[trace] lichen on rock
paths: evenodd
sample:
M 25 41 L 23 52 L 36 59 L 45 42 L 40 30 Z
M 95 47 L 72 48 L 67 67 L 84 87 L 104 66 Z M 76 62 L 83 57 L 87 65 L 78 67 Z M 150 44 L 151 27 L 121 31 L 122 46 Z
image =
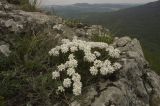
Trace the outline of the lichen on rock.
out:
M 122 68 L 118 71 L 117 71 L 112 75 L 102 78 L 98 81 L 90 86 L 86 87 L 81 96 L 75 99 L 73 96 L 69 97 L 71 101 L 67 105 L 76 106 L 140 106 L 160 106 L 160 77 L 150 68 L 149 64 L 145 59 L 140 43 L 137 39 L 132 39 L 128 37 L 122 37 L 120 38 L 116 38 L 111 45 L 117 48 L 121 51 L 121 56 L 117 61 L 122 64 Z M 59 45 L 61 40 L 64 38 L 71 39 L 76 36 L 83 40 L 90 41 L 92 36 L 97 35 L 106 35 L 109 31 L 101 26 L 95 25 L 90 26 L 82 23 L 75 27 L 70 27 L 65 24 L 65 20 L 60 17 L 47 15 L 43 13 L 37 12 L 27 12 L 19 10 L 12 5 L 5 2 L 0 1 L 0 53 L 4 54 L 5 56 L 9 56 L 15 48 L 17 39 L 17 36 L 21 38 L 31 36 L 36 37 L 42 34 L 49 39 L 51 39 L 54 46 Z M 53 70 L 52 68 L 47 70 L 45 66 L 37 71 L 35 67 L 31 73 L 28 66 L 26 70 L 21 66 L 33 65 L 33 63 L 26 62 L 28 58 L 27 55 L 23 55 L 19 57 L 24 59 L 20 66 L 8 71 L 4 70 L 0 70 L 0 74 L 2 78 L 8 81 L 9 76 L 9 81 L 13 80 L 12 84 L 16 78 L 19 81 L 23 80 L 24 86 L 23 84 L 15 85 L 9 84 L 9 87 L 12 87 L 11 92 L 18 89 L 12 89 L 20 86 L 19 91 L 13 93 L 18 93 L 18 95 L 9 95 L 12 97 L 6 99 L 8 106 L 19 105 L 19 106 L 23 105 L 54 106 L 61 106 L 66 105 L 64 98 L 60 99 L 52 97 L 56 94 L 53 93 L 54 89 L 49 90 L 51 89 L 46 85 L 50 82 L 49 77 L 41 77 L 47 74 Z M 47 64 L 46 66 L 54 65 L 46 62 L 47 60 L 40 61 L 40 62 L 40 67 L 42 63 L 43 64 Z M 40 82 L 40 77 L 44 80 L 39 84 L 34 82 Z M 36 63 L 38 60 L 36 56 L 30 60 L 36 59 Z M 41 38 L 39 41 L 44 42 Z M 11 75 L 7 73 L 11 71 Z M 36 88 L 36 84 L 40 87 Z M 33 76 L 26 76 L 30 74 Z M 46 43 L 45 45 L 51 46 Z M 47 86 L 46 88 L 42 89 L 45 86 Z M 0 96 L 4 93 L 3 91 Z M 35 52 L 31 54 L 32 56 Z M 4 76 L 8 78 L 5 79 Z M 28 79 L 31 77 L 31 80 Z M 40 58 L 46 58 L 45 57 Z

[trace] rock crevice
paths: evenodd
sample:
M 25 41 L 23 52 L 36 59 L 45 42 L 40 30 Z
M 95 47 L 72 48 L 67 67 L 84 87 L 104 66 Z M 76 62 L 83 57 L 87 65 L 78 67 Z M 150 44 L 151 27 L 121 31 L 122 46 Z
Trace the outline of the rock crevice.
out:
M 83 98 L 80 103 L 81 105 L 92 106 L 160 106 L 159 101 L 158 102 L 160 96 L 159 93 L 160 77 L 153 71 L 149 68 L 148 63 L 145 59 L 139 42 L 135 39 L 130 39 L 127 37 L 124 37 L 120 38 L 116 38 L 118 39 L 114 41 L 114 46 L 118 47 L 122 52 L 123 55 L 121 57 L 119 61 L 123 64 L 123 68 L 118 72 L 114 73 L 114 75 L 110 77 L 115 77 L 116 79 L 117 80 L 109 79 L 103 80 L 97 83 L 97 85 L 94 85 L 90 88 L 88 88 L 88 92 L 83 95 Z M 96 92 L 94 96 L 90 97 L 88 97 L 92 92 Z M 93 89 L 97 87 L 98 85 L 98 89 Z M 93 102 L 88 102 L 91 101 Z
M 82 95 L 82 98 L 71 103 L 70 106 L 81 106 L 79 105 L 86 106 L 160 106 L 160 78 L 155 72 L 151 70 L 148 63 L 145 59 L 140 43 L 137 39 L 132 39 L 128 37 L 122 37 L 120 38 L 115 38 L 113 46 L 119 49 L 122 53 L 120 58 L 118 61 L 123 65 L 122 69 L 107 78 L 102 79 L 98 82 L 96 84 L 90 85 Z M 18 35 L 23 36 L 26 34 L 31 35 L 36 35 L 40 33 L 45 34 L 52 37 L 57 43 L 63 38 L 71 38 L 74 36 L 78 36 L 82 39 L 88 40 L 92 35 L 100 35 L 102 34 L 104 35 L 109 32 L 101 26 L 93 25 L 92 26 L 80 24 L 76 27 L 70 27 L 65 24 L 65 20 L 59 17 L 55 16 L 48 16 L 43 13 L 33 12 L 25 12 L 21 10 L 17 10 L 13 9 L 12 5 L 4 4 L 5 10 L 2 6 L 0 0 L 0 52 L 7 56 L 8 56 L 11 51 L 9 49 L 10 46 L 14 45 L 14 37 Z

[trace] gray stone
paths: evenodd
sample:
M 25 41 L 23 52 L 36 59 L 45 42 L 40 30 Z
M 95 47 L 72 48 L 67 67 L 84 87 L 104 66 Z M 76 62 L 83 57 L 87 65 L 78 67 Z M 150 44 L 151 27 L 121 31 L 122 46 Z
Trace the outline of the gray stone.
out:
M 6 56 L 10 56 L 8 55 L 12 52 L 9 50 L 9 46 L 7 45 L 1 45 L 0 48 L 0 52 Z
M 8 11 L 9 10 L 16 9 L 16 6 L 12 5 L 13 4 L 9 4 L 5 1 L 7 0 L 1 0 L 0 3 L 0 10 Z
M 137 39 L 132 39 L 128 37 L 124 37 L 120 38 L 116 38 L 113 44 L 116 47 L 122 52 L 120 59 L 118 61 L 122 64 L 123 68 L 118 71 L 108 78 L 102 79 L 94 84 L 87 87 L 79 99 L 75 100 L 70 103 L 71 106 L 129 106 L 160 106 L 160 77 L 153 71 L 149 68 L 148 63 L 145 59 L 143 53 L 140 43 Z M 47 35 L 56 42 L 59 42 L 61 39 L 66 38 L 72 39 L 73 36 L 79 36 L 80 34 L 80 39 L 84 39 L 87 40 L 94 35 L 107 35 L 108 30 L 98 25 L 86 26 L 80 25 L 79 28 L 75 27 L 76 28 L 71 28 L 66 25 L 65 24 L 63 19 L 57 16 L 50 16 L 43 13 L 37 12 L 27 12 L 20 10 L 8 9 L 6 13 L 0 4 L 0 14 L 1 18 L 0 23 L 0 38 L 5 41 L 0 41 L 2 45 L 0 47 L 0 52 L 4 54 L 5 56 L 9 56 L 10 51 L 9 46 L 4 44 L 9 39 L 14 44 L 14 36 L 26 34 L 43 34 Z M 55 101 L 55 105 L 63 106 L 62 102 L 60 101 Z M 62 31 L 63 33 L 58 32 Z
M 81 37 L 85 37 L 86 35 L 86 33 L 84 29 L 76 29 L 76 32 L 77 36 Z
M 89 27 L 88 28 L 86 31 L 86 36 L 87 34 L 88 38 L 92 38 L 90 37 L 97 35 L 95 36 L 100 36 L 107 35 L 109 31 L 110 30 L 108 30 L 105 28 L 99 25 L 93 25 Z
M 126 42 L 121 42 L 120 39 L 125 39 L 123 38 L 118 38 L 116 42 L 118 48 L 119 47 L 122 53 L 123 52 L 124 52 L 119 61 L 122 65 L 122 69 L 115 73 L 115 75 L 111 77 L 116 77 L 113 79 L 105 79 L 101 80 L 96 84 L 98 85 L 93 85 L 91 89 L 90 86 L 87 91 L 82 97 L 81 102 L 80 102 L 82 106 L 109 106 L 113 105 L 118 106 L 160 106 L 160 77 L 153 71 L 149 68 L 148 63 L 144 58 L 142 49 L 138 40 L 136 39 L 131 40 L 130 38 L 124 38 L 128 40 L 123 40 Z M 92 93 L 93 93 L 93 88 L 99 88 L 95 90 L 94 96 L 90 96 L 89 95 L 90 99 L 88 99 L 88 95 Z
M 8 28 L 11 28 L 11 31 L 15 31 L 15 32 L 20 30 L 23 29 L 23 25 L 20 24 L 14 21 L 12 20 L 14 19 L 10 19 L 5 22 L 5 26 Z
M 79 102 L 75 101 L 71 103 L 70 106 L 81 106 Z
M 131 41 L 131 38 L 127 37 L 123 37 L 121 38 L 116 40 L 115 43 L 116 43 L 118 47 L 122 47 L 126 45 L 127 43 Z

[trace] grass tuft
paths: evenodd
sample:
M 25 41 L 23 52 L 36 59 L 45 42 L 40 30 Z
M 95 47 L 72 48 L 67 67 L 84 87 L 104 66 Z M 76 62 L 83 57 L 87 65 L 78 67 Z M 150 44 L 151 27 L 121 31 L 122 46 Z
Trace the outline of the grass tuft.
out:
M 105 35 L 95 35 L 91 37 L 91 40 L 95 42 L 102 42 L 110 44 L 113 42 L 113 35 L 111 34 L 107 34 L 109 35 L 103 34 Z

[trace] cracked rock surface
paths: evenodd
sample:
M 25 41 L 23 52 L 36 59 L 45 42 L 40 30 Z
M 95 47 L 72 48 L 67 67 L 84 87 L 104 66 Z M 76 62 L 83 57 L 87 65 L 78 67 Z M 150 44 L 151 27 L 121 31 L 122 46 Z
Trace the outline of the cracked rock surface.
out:
M 139 42 L 137 39 L 133 39 L 133 40 L 127 37 L 123 37 L 115 40 L 114 46 L 118 47 L 122 52 L 121 58 L 119 60 L 123 66 L 123 67 L 119 72 L 115 72 L 114 75 L 113 75 L 108 78 L 102 80 L 95 85 L 91 85 L 88 89 L 83 95 L 79 102 L 82 106 L 160 106 L 160 78 L 155 72 L 150 69 L 148 64 L 143 55 L 143 51 L 142 50 Z M 73 104 L 72 104 L 72 106 L 77 106 Z
M 81 98 L 75 101 L 74 101 L 69 105 L 74 106 L 160 106 L 160 78 L 155 72 L 151 70 L 147 61 L 145 60 L 141 46 L 137 39 L 132 39 L 128 37 L 124 37 L 120 38 L 116 38 L 112 45 L 120 49 L 122 53 L 121 57 L 118 61 L 123 65 L 123 68 L 117 72 L 116 72 L 108 78 L 102 79 L 94 85 L 89 86 L 83 94 Z M 55 16 L 49 16 L 42 13 L 34 12 L 25 12 L 21 10 L 14 10 L 12 6 L 6 4 L 2 6 L 2 2 L 0 0 L 0 52 L 2 52 L 8 56 L 10 51 L 10 46 L 14 45 L 14 38 L 16 34 L 22 36 L 26 33 L 32 35 L 40 32 L 51 36 L 58 42 L 60 38 L 71 38 L 74 36 L 78 36 L 82 38 L 90 38 L 90 36 L 100 34 L 104 35 L 109 31 L 102 28 L 104 27 L 94 25 L 90 26 L 83 25 L 73 28 L 71 28 L 64 24 L 64 20 L 62 18 Z
M 60 17 L 53 15 L 46 15 L 45 13 L 37 12 L 28 12 L 20 10 L 13 5 L 11 4 L 9 4 L 4 1 L 0 0 L 0 42 L 5 42 L 4 44 L 14 45 L 14 42 L 15 36 L 19 35 L 20 36 L 29 35 L 33 35 L 44 34 L 51 37 L 57 41 L 57 44 L 62 38 L 66 38 L 70 39 L 74 36 L 78 36 L 85 39 L 87 38 L 87 39 L 91 37 L 93 35 L 99 35 L 103 33 L 104 34 L 108 33 L 108 30 L 107 30 L 101 26 L 97 25 L 93 25 L 91 26 L 80 23 L 73 27 L 71 27 L 66 24 L 65 25 L 65 20 Z

